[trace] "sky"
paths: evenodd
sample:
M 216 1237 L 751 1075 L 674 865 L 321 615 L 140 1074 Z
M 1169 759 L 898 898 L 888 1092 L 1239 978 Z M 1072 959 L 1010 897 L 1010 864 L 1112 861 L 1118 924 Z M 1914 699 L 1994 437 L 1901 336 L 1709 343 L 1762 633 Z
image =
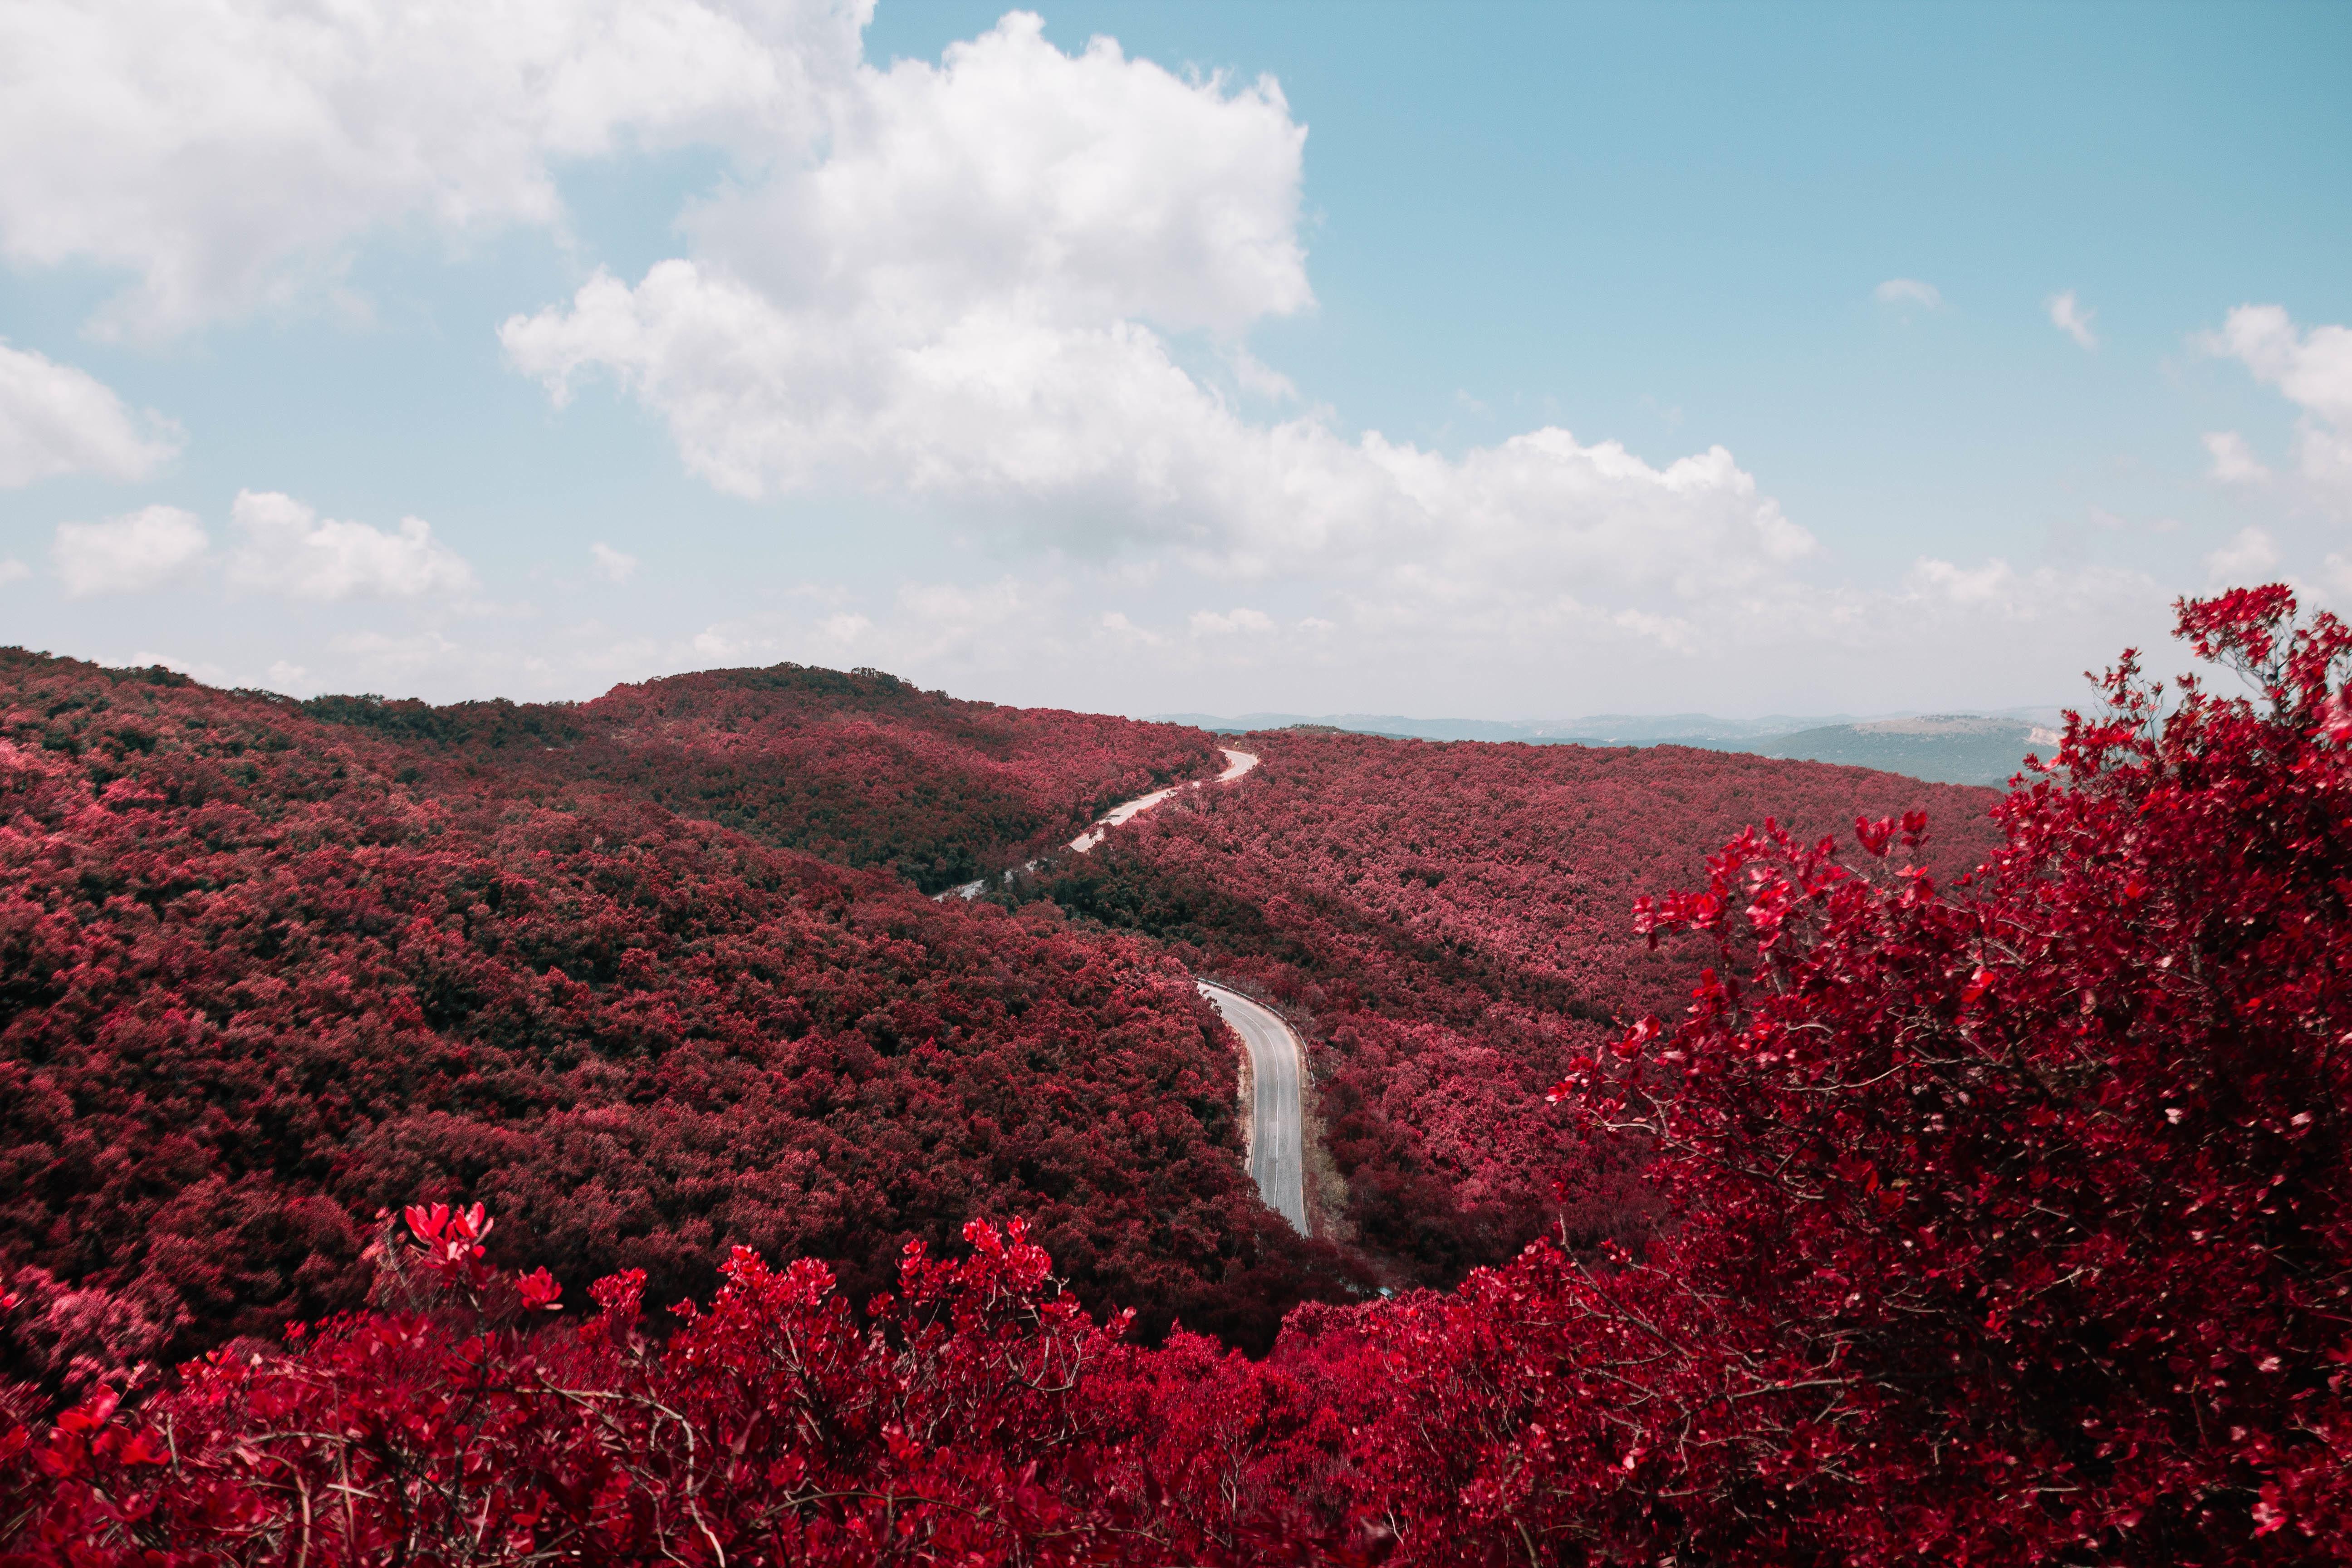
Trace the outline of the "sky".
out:
M 2097 5 L 1087 4 L 1022 12 L 938 0 L 509 0 L 444 5 L 0 0 L 0 642 L 282 691 L 565 700 L 681 670 L 780 662 L 881 668 L 962 697 L 1112 711 L 1361 711 L 1534 720 L 1596 712 L 1862 713 L 2072 703 L 2126 645 L 2169 669 L 2169 603 L 2236 582 L 2289 581 L 2311 605 L 2352 605 L 2352 6 Z

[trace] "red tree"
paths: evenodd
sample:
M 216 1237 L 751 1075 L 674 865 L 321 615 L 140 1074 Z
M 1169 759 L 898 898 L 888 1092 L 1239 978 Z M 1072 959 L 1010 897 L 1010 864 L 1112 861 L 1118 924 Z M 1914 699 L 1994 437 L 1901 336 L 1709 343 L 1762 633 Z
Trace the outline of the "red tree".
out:
M 1856 822 L 1863 868 L 1772 830 L 1742 836 L 1712 862 L 1706 888 L 1643 907 L 1645 927 L 1710 933 L 1724 951 L 1676 1026 L 1648 1019 L 1575 1068 L 1555 1093 L 1656 1141 L 1675 1218 L 1644 1259 L 1612 1273 L 1573 1268 L 1547 1247 L 1458 1294 L 1365 1315 L 1356 1382 L 1383 1366 L 1401 1385 L 1360 1441 L 1354 1501 L 1402 1518 L 1417 1560 L 1466 1550 L 1603 1561 L 2273 1563 L 2339 1560 L 2352 1549 L 2352 1177 L 2346 1143 L 2352 1020 L 2351 712 L 2332 682 L 2352 637 L 2327 615 L 2299 627 L 2282 587 L 2181 605 L 2181 635 L 2249 679 L 2255 696 L 2222 696 L 2184 679 L 2168 708 L 2130 659 L 2106 679 L 2107 711 L 2072 721 L 2051 774 L 2006 800 L 2004 847 L 1953 893 L 1912 865 L 1924 818 Z

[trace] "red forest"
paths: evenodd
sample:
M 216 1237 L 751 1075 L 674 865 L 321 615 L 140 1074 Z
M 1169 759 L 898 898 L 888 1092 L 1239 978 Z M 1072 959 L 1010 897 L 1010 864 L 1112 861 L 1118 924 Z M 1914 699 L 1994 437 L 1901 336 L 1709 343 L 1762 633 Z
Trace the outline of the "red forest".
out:
M 613 1563 L 2326 1563 L 2352 1554 L 2352 707 L 2341 687 L 2352 632 L 2269 588 L 2182 605 L 2181 635 L 2250 691 L 2147 682 L 2128 658 L 2043 774 L 2000 800 L 1975 868 L 1956 873 L 1948 825 L 1901 801 L 1837 826 L 1745 830 L 1630 911 L 1633 933 L 1681 977 L 1622 955 L 1514 967 L 1495 955 L 1576 908 L 1476 868 L 1512 841 L 1428 835 L 1397 900 L 1277 881 L 1278 856 L 1236 861 L 1281 898 L 1255 927 L 1150 867 L 1186 836 L 1251 820 L 1247 785 L 1134 843 L 1088 897 L 1295 992 L 1319 1024 L 1443 1030 L 1447 1051 L 1520 1012 L 1561 1046 L 1539 1114 L 1560 1146 L 1644 1161 L 1648 1224 L 1540 1238 L 1450 1291 L 1300 1306 L 1258 1360 L 1188 1331 L 1152 1346 L 1074 1294 L 1035 1226 L 974 1208 L 954 1238 L 915 1237 L 885 1287 L 753 1245 L 723 1256 L 723 1284 L 677 1307 L 625 1258 L 593 1283 L 545 1271 L 489 1168 L 476 1208 L 421 1201 L 353 1235 L 367 1306 L 238 1341 L 174 1368 L 89 1364 L 62 1411 L 25 1385 L 0 1423 L 0 1563 L 30 1564 Z M 128 1072 L 192 1032 L 194 1012 L 144 1011 L 139 998 L 198 964 L 141 969 L 173 905 L 261 879 L 174 867 L 266 842 L 314 900 L 385 861 L 394 787 L 332 747 L 267 752 L 250 730 L 240 754 L 129 769 L 95 737 L 232 700 L 165 692 L 153 708 L 85 724 L 82 755 L 11 751 L 10 849 L 71 920 L 111 1003 L 10 1052 L 11 1106 L 54 1059 Z M 889 948 L 910 986 L 956 929 L 1035 944 L 1037 976 L 1092 948 L 1130 953 L 1132 1005 L 1170 1031 L 1202 1022 L 1147 983 L 1161 948 L 1033 912 L 931 910 L 887 889 L 646 809 L 613 820 L 724 864 L 768 922 L 828 877 L 907 922 L 877 933 L 847 893 L 803 932 L 862 978 Z M 577 901 L 619 877 L 529 805 L 473 826 L 445 804 L 407 803 L 401 856 L 479 855 Z M 6 918 L 12 1004 L 62 970 L 28 900 Z M 74 1227 L 8 1235 L 11 1341 L 53 1280 L 17 1260 Z M 409 1088 L 464 1079 L 455 1036 L 408 1023 Z M 647 905 L 697 942 L 707 897 L 680 872 Z M 331 976 L 377 975 L 388 923 L 361 925 Z M 236 1110 L 226 1093 L 155 1143 L 174 1157 Z M 398 928 L 467 942 L 473 906 Z M 137 1091 L 163 1095 L 194 1063 L 179 1058 Z M 757 963 L 714 987 L 731 1006 Z
M 1177 1316 L 1261 1347 L 1298 1294 L 1340 1289 L 1329 1260 L 1263 1210 L 1238 1164 L 1234 1063 L 1174 962 L 1137 941 L 1080 937 L 1043 909 L 1020 917 L 940 907 L 879 872 L 845 870 L 596 788 L 423 791 L 409 753 L 255 698 L 16 655 L 0 722 L 0 1253 L 17 1297 L 5 1353 L 17 1371 L 54 1383 L 100 1364 L 175 1361 L 224 1340 L 361 1304 L 370 1216 L 414 1197 L 478 1197 L 507 1216 L 499 1241 L 577 1287 L 613 1268 L 643 1268 L 660 1300 L 709 1289 L 730 1246 L 825 1259 L 861 1292 L 884 1286 L 905 1241 L 950 1242 L 971 1214 L 1023 1214 L 1091 1307 L 1134 1306 L 1155 1332 Z
M 1648 1205 L 1624 1169 L 1629 1150 L 1544 1102 L 1567 1055 L 1593 1047 L 1616 1025 L 1672 1005 L 1701 956 L 1686 942 L 1652 951 L 1627 917 L 1636 897 L 1701 876 L 1706 854 L 1745 826 L 1773 816 L 1802 837 L 1868 817 L 1926 809 L 1938 826 L 1926 863 L 1946 872 L 1966 869 L 2000 840 L 1990 815 L 1997 794 L 1857 770 L 1667 747 L 1646 750 L 1406 742 L 1331 733 L 1271 732 L 1248 739 L 1264 759 L 1242 789 L 1195 792 L 1117 834 L 1090 858 L 1064 860 L 1006 901 L 1044 891 L 1070 910 L 1171 942 L 1194 968 L 1243 982 L 1287 1009 L 1309 1038 L 1325 1145 L 1346 1195 L 1330 1194 L 1336 1227 L 1387 1258 L 1392 1274 L 1450 1284 L 1472 1265 L 1498 1263 L 1561 1218 L 1586 1239 L 1625 1238 Z
M 509 798 L 578 784 L 596 784 L 684 816 L 721 823 L 765 842 L 853 867 L 884 866 L 929 893 L 1004 868 L 1067 838 L 1107 806 L 1181 777 L 1214 771 L 1218 752 L 1199 731 L 1051 710 L 1013 710 L 920 690 L 877 670 L 841 672 L 789 666 L 700 673 L 620 687 L 583 704 L 464 703 L 444 708 L 371 698 L 324 698 L 302 704 L 307 716 L 393 738 L 411 752 L 408 779 L 437 793 L 491 784 Z

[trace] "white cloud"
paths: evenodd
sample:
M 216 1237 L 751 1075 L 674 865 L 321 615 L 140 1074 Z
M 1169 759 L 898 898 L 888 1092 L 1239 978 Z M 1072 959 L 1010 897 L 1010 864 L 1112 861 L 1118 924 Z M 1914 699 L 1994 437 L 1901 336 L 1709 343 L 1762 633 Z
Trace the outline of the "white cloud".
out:
M 21 266 L 96 263 L 136 279 L 102 315 L 101 328 L 154 334 L 331 292 L 362 237 L 401 225 L 459 238 L 517 224 L 561 227 L 557 164 L 627 147 L 710 141 L 755 155 L 807 140 L 829 82 L 854 64 L 871 0 L 787 0 L 746 6 L 694 0 L 506 0 L 502 4 L 421 5 L 378 0 L 289 6 L 265 0 L 17 0 L 0 11 L 0 255 Z
M 2210 477 L 2224 483 L 2262 483 L 2272 477 L 2269 469 L 2255 457 L 2248 444 L 2239 433 L 2232 431 L 2205 433 L 2202 441 L 2211 459 Z
M 1260 362 L 1244 346 L 1235 345 L 1230 355 L 1237 384 L 1247 394 L 1268 401 L 1282 402 L 1295 401 L 1298 395 L 1295 384 L 1291 379 Z
M 70 598 L 149 591 L 190 576 L 201 563 L 210 542 L 199 519 L 189 511 L 165 505 L 157 505 L 98 522 L 67 522 L 57 527 L 50 552 L 52 565 Z
M 1122 646 L 1153 647 L 1164 647 L 1169 639 L 1158 634 L 1134 624 L 1124 612 L 1109 611 L 1100 616 L 1098 624 L 1102 631 L 1118 641 Z
M 1188 626 L 1193 637 L 1230 637 L 1239 634 L 1269 634 L 1276 628 L 1273 620 L 1262 611 L 1245 607 L 1237 607 L 1228 612 L 1221 613 L 1204 610 L 1193 612 L 1189 617 Z
M 2005 560 L 1994 557 L 1976 568 L 1964 568 L 1942 559 L 1921 558 L 1907 575 L 1906 584 L 1914 595 L 1969 607 L 2011 602 L 2018 592 L 2018 575 Z
M 1932 310 L 1942 308 L 1943 299 L 1939 290 L 1932 284 L 1914 279 L 1894 278 L 1881 282 L 1874 291 L 1874 298 L 1880 303 L 1898 306 L 1914 305 Z
M 2318 494 L 2341 510 L 2352 514 L 2352 330 L 2341 325 L 2322 325 L 2301 331 L 2284 309 L 2274 305 L 2242 305 L 2231 311 L 2221 330 L 2200 340 L 2208 352 L 2239 360 L 2262 383 L 2274 386 L 2301 410 L 2297 434 L 2297 459 L 2302 477 Z
M 145 478 L 181 449 L 182 438 L 176 427 L 154 416 L 134 416 L 112 390 L 83 370 L 56 363 L 37 353 L 12 348 L 0 340 L 0 488 L 20 487 L 51 477 L 84 473 L 126 480 Z
M 233 678 L 224 667 L 209 661 L 187 659 L 172 654 L 145 650 L 132 653 L 125 662 L 131 668 L 141 668 L 159 666 L 177 672 L 207 685 L 222 688 L 233 685 Z
M 509 360 L 562 404 L 583 380 L 605 375 L 666 423 L 689 471 L 736 496 L 841 489 L 898 495 L 1087 561 L 1151 570 L 1162 559 L 1224 579 L 1291 573 L 1338 582 L 1384 616 L 1475 616 L 1505 604 L 1531 616 L 1566 594 L 1594 614 L 1711 625 L 1726 596 L 1780 590 L 1815 545 L 1720 447 L 1654 466 L 1620 446 L 1547 427 L 1454 457 L 1339 427 L 1329 410 L 1255 421 L 1185 367 L 1196 358 L 1186 334 L 1206 335 L 1249 396 L 1286 398 L 1294 389 L 1240 343 L 1251 323 L 1312 306 L 1297 231 L 1303 135 L 1275 83 L 1181 79 L 1101 39 L 1069 56 L 1047 44 L 1035 18 L 1016 13 L 943 61 L 853 70 L 827 108 L 829 138 L 688 215 L 694 254 L 656 263 L 635 283 L 599 274 L 565 303 L 503 323 Z
M 0 558 L 0 585 L 24 580 L 31 576 L 31 568 L 20 560 L 14 558 Z
M 599 576 L 615 584 L 624 584 L 634 574 L 640 563 L 638 559 L 599 542 L 591 544 L 589 548 L 593 571 Z
M 2095 312 L 2082 308 L 2074 290 L 2069 289 L 2050 297 L 2046 303 L 2051 322 L 2085 351 L 2096 350 L 2097 340 L 2092 330 L 2091 322 Z
M 358 522 L 319 518 L 314 510 L 281 493 L 240 491 L 232 508 L 232 521 L 245 538 L 229 561 L 228 579 L 236 586 L 301 599 L 330 602 L 362 598 L 399 599 L 470 592 L 475 580 L 468 563 L 433 539 L 428 523 L 415 517 L 404 518 L 394 534 Z
M 2274 541 L 2265 529 L 2250 526 L 2241 531 L 2227 544 L 2205 556 L 2204 568 L 2209 579 L 2218 584 L 2247 586 L 2266 579 L 2280 560 Z

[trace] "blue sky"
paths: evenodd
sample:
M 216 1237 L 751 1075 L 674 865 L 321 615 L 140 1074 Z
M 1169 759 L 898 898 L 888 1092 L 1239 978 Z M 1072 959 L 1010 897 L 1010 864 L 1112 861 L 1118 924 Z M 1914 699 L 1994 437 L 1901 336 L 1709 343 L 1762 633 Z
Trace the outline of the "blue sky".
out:
M 2167 601 L 2231 579 L 2286 577 L 2318 603 L 2352 603 L 2352 109 L 2340 88 L 2352 17 L 2343 7 L 1051 5 L 1031 25 L 986 5 L 538 5 L 517 0 L 355 37 L 268 12 L 16 4 L 1 19 L 0 402 L 0 640 L 283 689 L 572 698 L 677 668 L 782 660 L 879 666 L 966 696 L 1122 710 L 1349 710 L 1538 718 L 1601 710 L 1866 711 L 2072 700 L 2083 668 L 2162 636 Z

